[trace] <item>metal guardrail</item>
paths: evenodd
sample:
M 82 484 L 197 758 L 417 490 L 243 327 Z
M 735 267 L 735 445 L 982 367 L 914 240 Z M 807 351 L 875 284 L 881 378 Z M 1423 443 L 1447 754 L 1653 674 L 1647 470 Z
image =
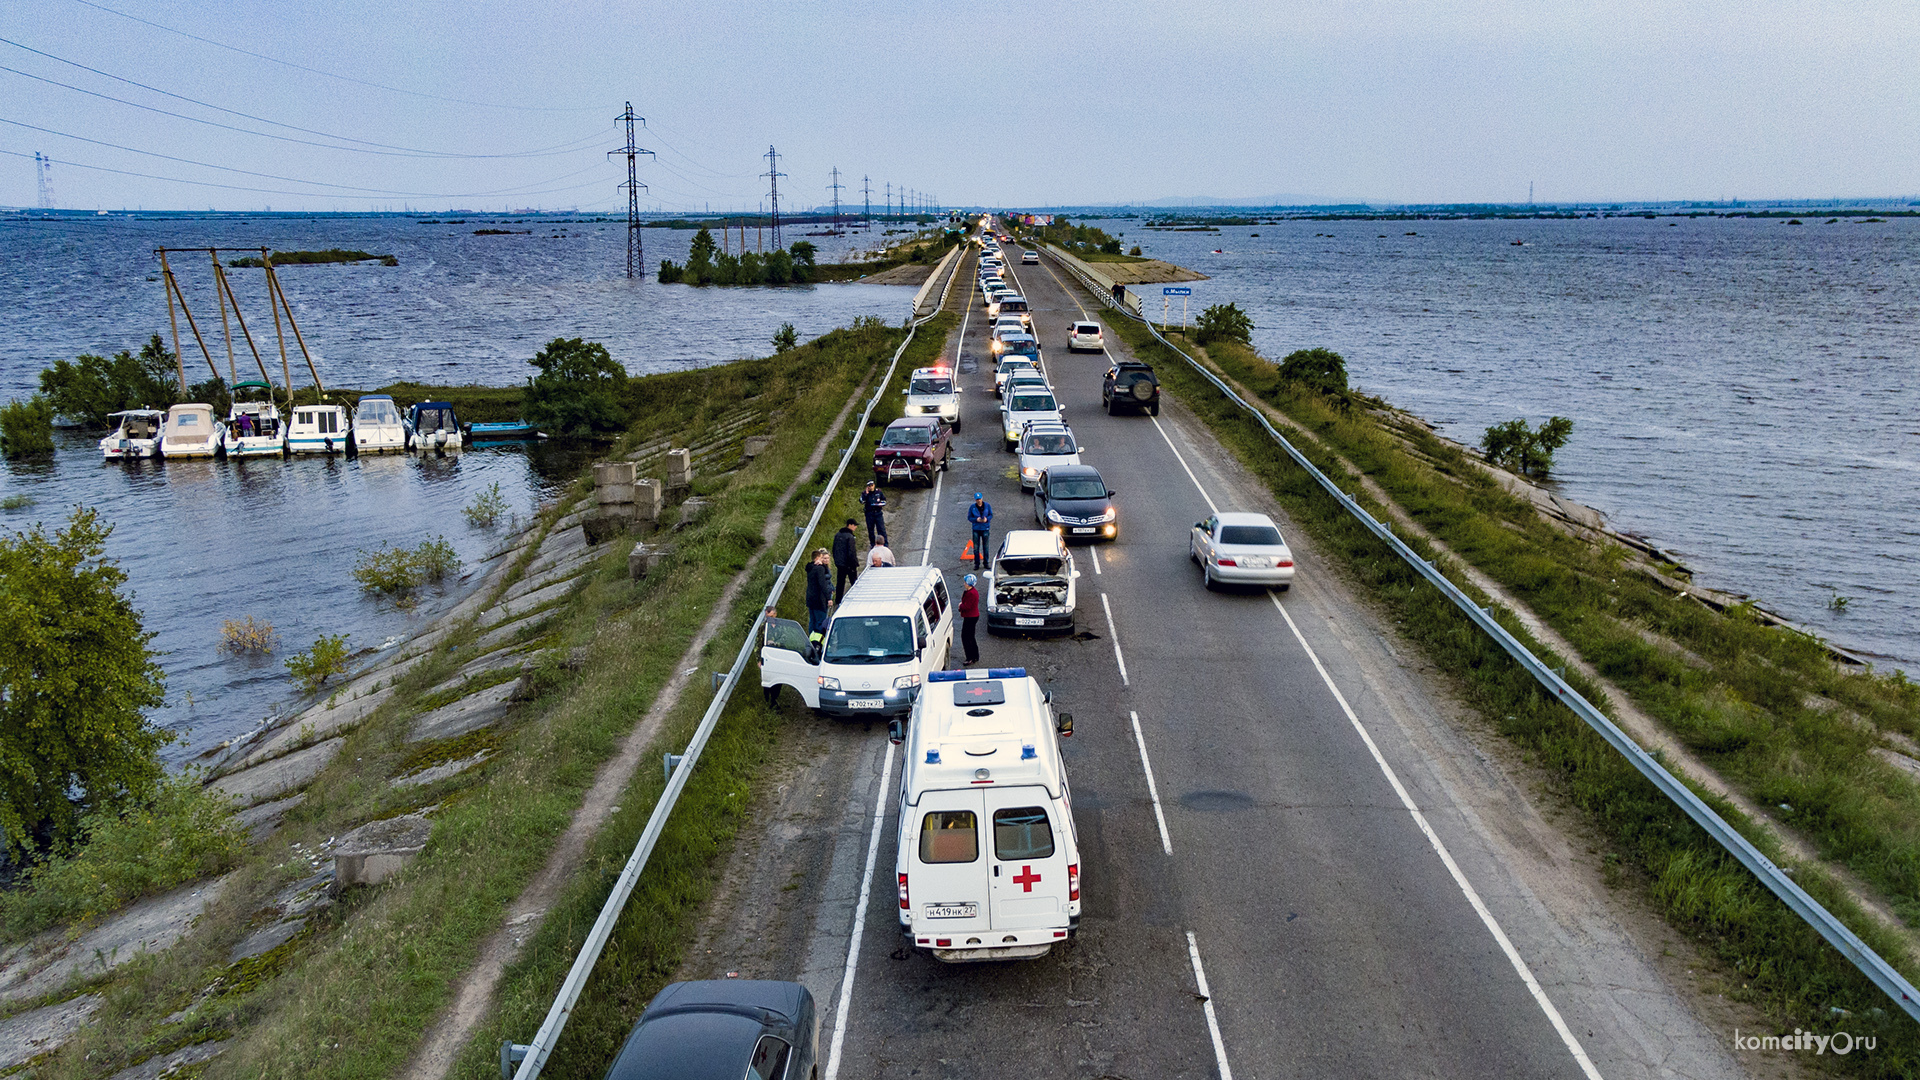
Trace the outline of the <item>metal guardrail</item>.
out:
M 1143 324 L 1159 343 L 1181 357 L 1227 398 L 1247 411 L 1288 455 L 1353 516 L 1456 605 L 1543 686 L 1565 704 L 1759 880 L 1915 1020 L 1920 1020 L 1920 991 L 1758 849 L 1556 672 L 1544 663 L 1483 608 L 1331 480 L 1273 426 L 1262 410 L 1245 400 L 1205 366 L 1167 340 L 1149 321 L 1127 310 L 1128 316 Z M 1074 258 L 1057 259 L 1110 308 L 1116 307 L 1111 295 L 1102 291 Z
M 872 413 L 883 399 L 902 356 L 913 340 L 919 326 L 934 316 L 911 319 L 906 337 L 898 347 L 852 432 L 851 438 L 816 504 L 806 526 L 798 530 L 794 549 L 779 574 L 683 754 L 668 759 L 669 779 L 641 835 L 531 1044 L 506 1043 L 499 1049 L 502 1076 L 511 1080 L 534 1080 L 540 1075 L 659 838 L 670 815 L 756 648 L 768 610 L 784 592 L 796 567 L 801 566 L 806 547 L 860 443 Z M 952 280 L 951 274 L 934 315 L 942 308 Z

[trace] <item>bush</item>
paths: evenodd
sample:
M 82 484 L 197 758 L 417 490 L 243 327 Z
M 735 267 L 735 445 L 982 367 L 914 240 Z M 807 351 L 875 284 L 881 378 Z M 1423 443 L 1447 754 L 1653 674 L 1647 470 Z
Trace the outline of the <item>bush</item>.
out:
M 0 510 L 11 511 L 28 508 L 36 504 L 37 500 L 33 497 L 25 494 L 14 494 L 0 499 Z
M 413 558 L 421 579 L 426 582 L 440 583 L 448 576 L 457 572 L 461 562 L 453 546 L 441 536 L 424 542 L 414 549 Z
M 772 343 L 777 352 L 784 352 L 794 348 L 798 345 L 797 331 L 794 325 L 790 323 L 783 323 L 773 336 Z
M 1324 348 L 1316 348 L 1295 351 L 1284 358 L 1277 369 L 1282 379 L 1300 384 L 1320 394 L 1337 397 L 1344 396 L 1349 386 L 1343 358 L 1337 353 Z
M 1244 344 L 1249 343 L 1253 325 L 1250 317 L 1233 303 L 1213 305 L 1204 310 L 1196 322 L 1196 339 L 1202 346 L 1217 341 L 1236 341 Z
M 439 582 L 458 569 L 460 562 L 454 547 L 442 537 L 424 541 L 415 548 L 393 547 L 384 544 L 375 551 L 359 551 L 352 574 L 365 591 L 400 598 L 406 598 L 423 583 Z
M 257 620 L 249 614 L 242 620 L 228 619 L 223 621 L 222 634 L 222 646 L 232 652 L 267 654 L 276 650 L 279 643 L 277 632 L 271 623 L 265 620 Z
M 1535 477 L 1545 477 L 1551 469 L 1554 452 L 1567 442 L 1573 428 L 1572 420 L 1554 415 L 1534 430 L 1523 417 L 1489 427 L 1484 433 L 1481 445 L 1489 462 Z
M 109 358 L 85 353 L 72 362 L 61 360 L 39 374 L 40 390 L 48 396 L 55 414 L 104 427 L 110 412 L 143 407 L 165 409 L 180 400 L 177 360 L 156 332 L 136 355 L 125 349 Z M 202 396 L 191 400 L 209 400 Z
M 45 394 L 35 394 L 24 400 L 14 400 L 0 407 L 0 451 L 6 458 L 20 458 L 50 456 L 53 452 L 52 427 L 54 411 Z
M 663 259 L 660 263 L 657 277 L 658 283 L 676 283 L 682 281 L 685 273 L 684 268 L 668 260 Z
M 120 590 L 127 576 L 116 564 L 100 559 L 110 530 L 92 510 L 76 509 L 65 528 L 49 538 L 37 524 L 12 536 L 0 536 L 0 832 L 11 849 L 24 849 L 36 835 L 60 843 L 72 838 L 83 813 L 114 813 L 149 798 L 164 772 L 157 751 L 177 736 L 150 723 L 142 713 L 164 701 L 164 676 L 151 651 L 140 613 Z
M 330 677 L 346 673 L 348 665 L 347 635 L 321 635 L 310 649 L 297 653 L 284 662 L 306 693 L 312 693 L 321 689 Z
M 1131 256 L 1138 257 L 1142 256 L 1142 250 L 1140 246 L 1135 245 L 1127 252 Z
M 629 378 L 623 367 L 613 360 L 603 344 L 557 337 L 529 361 L 541 374 L 529 379 L 524 408 L 526 421 L 551 435 L 581 437 L 624 430 L 629 416 L 619 400 Z
M 97 918 L 139 898 L 231 868 L 247 848 L 246 832 L 234 821 L 230 800 L 203 787 L 195 775 L 174 775 L 159 782 L 149 802 L 124 813 L 98 809 L 81 818 L 77 842 L 61 854 L 26 872 L 24 888 L 0 894 L 0 933 L 16 941 L 56 923 Z
M 462 510 L 470 526 L 478 528 L 491 528 L 508 508 L 508 501 L 502 493 L 500 484 L 497 480 L 486 490 L 476 495 L 475 499 Z

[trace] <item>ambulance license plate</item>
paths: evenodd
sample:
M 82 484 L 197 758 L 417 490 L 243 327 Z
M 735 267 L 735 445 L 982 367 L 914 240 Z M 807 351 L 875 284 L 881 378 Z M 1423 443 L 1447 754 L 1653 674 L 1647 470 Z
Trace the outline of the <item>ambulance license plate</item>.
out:
M 884 704 L 880 699 L 856 699 L 847 700 L 847 706 L 851 709 L 882 709 Z
M 925 917 L 931 919 L 954 918 L 976 918 L 978 913 L 978 905 L 975 901 L 957 904 L 929 904 L 924 907 Z
M 1095 532 L 1095 529 L 1091 527 L 1076 527 L 1071 530 L 1073 534 L 1091 534 Z
M 1019 617 L 1015 617 L 1015 626 L 1038 627 L 1044 625 L 1044 619 L 1039 618 Z

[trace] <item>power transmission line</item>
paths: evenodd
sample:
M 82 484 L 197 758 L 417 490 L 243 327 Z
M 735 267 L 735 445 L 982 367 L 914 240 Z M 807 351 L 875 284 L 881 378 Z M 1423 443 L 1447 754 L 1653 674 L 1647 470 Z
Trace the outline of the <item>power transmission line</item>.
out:
M 642 256 L 638 196 L 639 190 L 646 186 L 637 180 L 637 155 L 642 154 L 654 156 L 652 151 L 639 148 L 635 145 L 635 120 L 644 123 L 644 118 L 636 117 L 629 100 L 623 113 L 615 119 L 625 121 L 626 143 L 625 148 L 609 151 L 609 155 L 624 153 L 627 164 L 627 181 L 618 187 L 626 190 L 628 198 L 628 216 L 626 276 L 633 279 L 643 261 Z
M 54 199 L 51 174 L 51 160 L 37 151 L 34 155 L 36 166 L 38 204 L 40 210 L 54 210 Z
M 828 187 L 833 191 L 832 205 L 833 209 L 833 220 L 832 229 L 837 234 L 840 229 L 840 191 L 843 186 L 839 181 L 839 171 L 836 166 L 831 169 L 833 181 Z
M 863 174 L 863 196 L 864 202 L 863 225 L 864 231 L 870 231 L 872 222 L 870 177 Z
M 777 170 L 777 152 L 771 144 L 766 156 L 770 164 L 769 172 L 763 175 L 770 180 L 770 194 L 769 198 L 771 239 L 776 250 L 783 246 L 779 213 L 777 186 L 777 179 L 785 174 Z

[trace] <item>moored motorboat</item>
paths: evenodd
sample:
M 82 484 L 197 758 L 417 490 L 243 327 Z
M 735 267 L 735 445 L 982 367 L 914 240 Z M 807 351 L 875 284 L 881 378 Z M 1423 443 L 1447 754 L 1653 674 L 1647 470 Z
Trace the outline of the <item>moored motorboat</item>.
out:
M 451 402 L 416 402 L 411 408 L 408 415 L 410 427 L 409 449 L 415 452 L 444 451 L 458 451 L 464 447 L 464 436 Z
M 537 440 L 546 437 L 524 420 L 495 422 L 475 422 L 468 425 L 465 432 L 471 441 L 470 446 L 477 447 L 497 443 Z
M 161 442 L 161 454 L 165 459 L 210 458 L 223 455 L 225 447 L 225 427 L 218 419 L 211 405 L 203 403 L 174 404 L 168 411 L 164 424 L 164 432 Z
M 351 445 L 351 425 L 347 408 L 339 405 L 295 406 L 286 441 L 288 452 L 295 455 L 346 453 Z
M 242 381 L 234 384 L 226 434 L 226 453 L 230 456 L 256 457 L 265 456 L 281 456 L 284 452 L 285 433 L 281 415 L 272 397 L 272 389 L 267 383 L 259 381 Z
M 408 440 L 409 428 L 390 395 L 374 394 L 360 397 L 356 403 L 353 419 L 353 436 L 359 453 L 401 452 L 405 450 Z
M 166 412 L 153 409 L 132 409 L 109 414 L 109 419 L 117 421 L 115 429 L 98 443 L 106 460 L 158 457 L 161 437 L 164 431 Z

